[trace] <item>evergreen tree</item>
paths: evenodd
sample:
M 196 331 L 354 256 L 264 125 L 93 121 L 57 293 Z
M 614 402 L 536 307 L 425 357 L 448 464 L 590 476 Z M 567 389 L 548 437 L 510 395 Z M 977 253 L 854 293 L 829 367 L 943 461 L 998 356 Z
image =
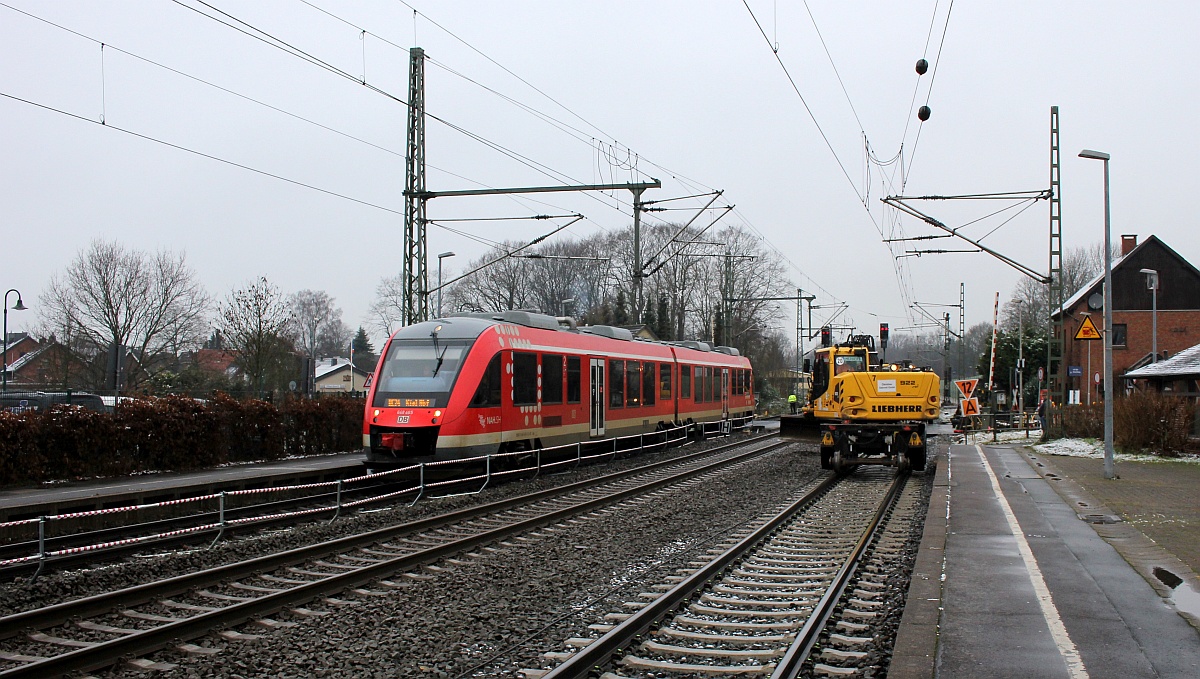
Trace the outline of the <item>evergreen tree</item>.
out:
M 658 320 L 655 314 L 655 309 L 654 305 L 647 305 L 646 312 L 642 320 L 643 324 L 653 332 L 657 333 Z
M 619 326 L 626 325 L 630 323 L 626 297 L 623 289 L 618 289 L 616 297 L 615 306 L 613 313 L 613 324 Z
M 671 321 L 668 304 L 668 300 L 666 295 L 659 295 L 657 302 L 657 308 L 656 313 L 658 324 L 654 330 L 656 334 L 660 339 L 665 341 L 674 339 L 673 334 L 673 325 Z
M 364 328 L 360 326 L 356 334 L 352 340 L 352 344 L 354 353 L 354 365 L 361 370 L 370 371 L 374 370 L 378 358 Z

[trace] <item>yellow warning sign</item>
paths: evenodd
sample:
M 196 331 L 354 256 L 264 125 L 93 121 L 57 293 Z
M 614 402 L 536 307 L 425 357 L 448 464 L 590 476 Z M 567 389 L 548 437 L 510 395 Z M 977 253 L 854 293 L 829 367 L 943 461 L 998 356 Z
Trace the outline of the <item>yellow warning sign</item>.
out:
M 955 384 L 962 395 L 963 399 L 970 399 L 979 380 L 976 377 L 975 379 L 955 380 Z
M 1098 340 L 1103 337 L 1089 316 L 1085 316 L 1083 322 L 1074 336 L 1074 340 Z
M 961 403 L 963 416 L 971 416 L 980 414 L 980 408 L 977 399 L 973 398 L 966 398 Z

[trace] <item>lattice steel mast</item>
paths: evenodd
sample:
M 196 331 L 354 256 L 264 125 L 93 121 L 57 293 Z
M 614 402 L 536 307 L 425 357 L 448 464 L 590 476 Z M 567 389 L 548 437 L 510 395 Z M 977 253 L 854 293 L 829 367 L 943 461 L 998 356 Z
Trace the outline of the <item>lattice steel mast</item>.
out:
M 426 258 L 426 200 L 422 197 L 426 187 L 425 156 L 424 74 L 424 50 L 415 46 L 410 51 L 409 106 L 407 133 L 406 172 L 404 223 L 404 252 L 402 276 L 402 303 L 401 324 L 407 326 L 428 318 L 428 276 Z
M 1059 112 L 1058 106 L 1051 106 L 1050 134 L 1050 193 L 1049 254 L 1049 274 L 1048 293 L 1050 333 L 1047 345 L 1047 380 L 1048 392 L 1052 402 L 1060 406 L 1065 403 L 1065 381 L 1062 374 L 1062 367 L 1064 347 L 1064 321 L 1062 311 L 1064 300 L 1064 287 L 1062 261 L 1063 252 L 1062 241 Z M 1046 424 L 1051 431 L 1057 431 L 1056 418 L 1050 417 Z

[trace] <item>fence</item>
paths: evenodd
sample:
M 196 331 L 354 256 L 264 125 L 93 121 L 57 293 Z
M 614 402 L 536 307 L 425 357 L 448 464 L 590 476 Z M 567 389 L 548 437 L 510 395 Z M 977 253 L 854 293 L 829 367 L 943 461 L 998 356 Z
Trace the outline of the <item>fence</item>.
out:
M 493 480 L 523 474 L 531 474 L 533 479 L 545 471 L 576 467 L 590 461 L 616 457 L 620 453 L 645 452 L 683 443 L 694 434 L 701 438 L 716 434 L 726 435 L 748 423 L 751 417 L 717 423 L 685 425 L 648 434 L 640 434 L 512 453 L 480 456 L 466 459 L 425 463 L 334 481 L 219 492 L 201 496 L 128 506 L 39 517 L 0 523 L 0 532 L 37 528 L 36 553 L 0 560 L 0 569 L 39 561 L 38 574 L 48 559 L 167 539 L 190 534 L 215 531 L 214 546 L 230 528 L 270 521 L 332 512 L 334 521 L 346 510 L 411 495 L 414 505 L 434 489 L 477 483 L 479 487 L 461 494 L 481 493 Z M 92 517 L 122 515 L 135 518 L 145 511 L 167 507 L 196 506 L 195 516 L 202 516 L 203 503 L 217 502 L 217 521 L 150 534 L 54 550 L 47 548 L 47 528 L 65 521 Z M 232 500 L 236 498 L 295 492 L 321 490 L 334 493 L 334 502 L 303 509 L 236 518 L 227 517 Z M 396 479 L 402 484 L 404 475 L 416 476 L 414 480 L 400 488 L 350 501 L 343 499 L 350 488 L 362 484 Z M 467 466 L 482 465 L 483 473 L 434 481 L 428 472 L 449 465 Z M 529 462 L 510 467 L 505 463 L 519 460 Z M 302 497 L 296 500 L 320 498 L 319 494 Z M 137 527 L 137 522 L 129 522 L 126 527 Z

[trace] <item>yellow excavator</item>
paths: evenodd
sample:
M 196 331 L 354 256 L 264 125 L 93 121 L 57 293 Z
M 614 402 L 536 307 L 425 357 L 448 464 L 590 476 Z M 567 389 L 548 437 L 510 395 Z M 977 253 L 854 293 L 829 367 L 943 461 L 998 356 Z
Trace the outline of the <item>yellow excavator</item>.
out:
M 821 468 L 845 472 L 861 464 L 881 464 L 919 471 L 924 470 L 926 462 L 926 425 L 939 418 L 941 383 L 933 368 L 920 368 L 907 361 L 899 364 L 880 362 L 872 335 L 851 335 L 844 343 L 832 344 L 830 328 L 822 328 L 822 347 L 815 350 L 811 367 L 806 360 L 805 372 L 811 369 L 813 385 L 799 414 L 781 416 L 781 436 L 787 438 L 820 442 Z M 887 326 L 881 325 L 881 345 L 886 348 Z

